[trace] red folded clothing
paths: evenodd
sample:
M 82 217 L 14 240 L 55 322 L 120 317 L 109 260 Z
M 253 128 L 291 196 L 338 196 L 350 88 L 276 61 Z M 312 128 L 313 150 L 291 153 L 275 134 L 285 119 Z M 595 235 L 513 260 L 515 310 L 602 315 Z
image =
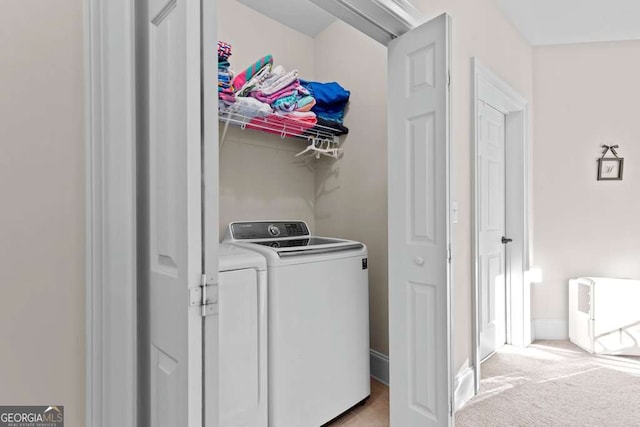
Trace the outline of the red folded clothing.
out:
M 287 136 L 296 136 L 301 134 L 315 126 L 317 122 L 317 118 L 315 116 L 292 118 L 276 114 L 272 114 L 264 118 L 256 118 L 247 123 L 246 127 L 275 134 Z

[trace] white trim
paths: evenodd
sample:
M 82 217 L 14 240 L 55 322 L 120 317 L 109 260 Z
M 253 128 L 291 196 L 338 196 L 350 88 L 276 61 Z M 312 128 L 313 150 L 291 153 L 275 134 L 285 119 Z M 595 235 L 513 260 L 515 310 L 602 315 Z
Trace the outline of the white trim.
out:
M 568 321 L 563 319 L 533 319 L 531 322 L 532 334 L 534 340 L 565 340 L 569 339 L 568 326 Z
M 137 384 L 136 358 L 137 354 L 136 313 L 136 222 L 135 135 L 134 2 L 130 0 L 85 0 L 86 174 L 86 425 L 90 427 L 114 426 L 131 427 L 136 426 Z
M 314 4 L 370 37 L 386 46 L 392 40 L 430 20 L 408 0 L 381 0 L 362 2 L 357 2 L 341 0 L 309 0 Z
M 209 219 L 202 222 L 203 244 L 203 263 L 204 271 L 211 282 L 218 283 L 219 237 L 219 147 L 218 96 L 215 81 L 211 82 L 208 77 L 217 73 L 218 61 L 217 52 L 213 49 L 201 49 L 202 71 L 202 117 L 203 131 L 202 170 L 204 179 L 202 187 L 202 198 L 203 218 Z M 203 328 L 204 337 L 203 354 L 207 356 L 203 379 L 204 394 L 203 399 L 204 426 L 215 427 L 219 425 L 219 316 L 209 316 L 204 319 Z M 202 2 L 202 42 L 202 46 L 215 46 L 218 39 L 218 1 L 209 0 Z
M 457 373 L 455 380 L 454 403 L 454 412 L 458 411 L 467 404 L 470 399 L 474 397 L 475 393 L 475 374 L 473 366 L 466 366 Z
M 507 327 L 507 343 L 515 345 L 525 346 L 531 344 L 530 297 L 530 284 L 526 281 L 529 264 L 529 147 L 528 134 L 529 108 L 527 100 L 490 69 L 481 64 L 477 58 L 472 58 L 472 104 L 471 108 L 472 130 L 472 183 L 472 274 L 473 344 L 473 365 L 475 369 L 475 391 L 479 391 L 480 379 L 479 306 L 478 237 L 477 233 L 479 217 L 477 210 L 478 200 L 478 150 L 477 107 L 480 98 L 506 115 L 506 143 L 507 169 L 506 191 L 507 201 L 506 207 L 507 235 L 514 240 L 508 249 L 508 263 L 507 302 L 508 306 Z
M 386 385 L 389 385 L 389 357 L 375 350 L 371 349 L 370 352 L 370 373 L 371 377 Z

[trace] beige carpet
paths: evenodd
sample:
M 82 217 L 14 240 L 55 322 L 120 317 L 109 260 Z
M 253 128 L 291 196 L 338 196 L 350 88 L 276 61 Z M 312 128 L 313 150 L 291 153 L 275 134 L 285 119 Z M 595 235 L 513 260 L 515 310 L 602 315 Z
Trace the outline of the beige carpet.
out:
M 455 426 L 640 426 L 640 357 L 593 356 L 567 341 L 539 341 L 524 349 L 507 346 L 482 364 L 481 392 L 456 413 Z

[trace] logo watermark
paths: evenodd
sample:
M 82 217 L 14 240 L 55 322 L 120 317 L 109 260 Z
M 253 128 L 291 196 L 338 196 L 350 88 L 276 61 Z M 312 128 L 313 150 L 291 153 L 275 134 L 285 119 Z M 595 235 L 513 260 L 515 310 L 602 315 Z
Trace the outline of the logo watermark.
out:
M 0 406 L 0 427 L 64 427 L 64 406 Z

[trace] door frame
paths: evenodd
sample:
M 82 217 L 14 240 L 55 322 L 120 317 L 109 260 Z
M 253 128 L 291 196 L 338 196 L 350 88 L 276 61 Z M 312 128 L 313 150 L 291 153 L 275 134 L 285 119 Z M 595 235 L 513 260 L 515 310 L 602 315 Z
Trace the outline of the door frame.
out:
M 86 253 L 85 320 L 86 426 L 93 427 L 111 425 L 134 427 L 139 425 L 139 408 L 144 408 L 145 402 L 138 399 L 138 313 L 137 208 L 136 119 L 136 69 L 140 66 L 136 61 L 136 0 L 84 0 L 85 105 L 86 197 Z M 402 28 L 401 34 L 426 21 L 426 17 L 404 0 L 379 0 L 382 10 L 375 15 L 377 22 L 367 21 L 367 14 L 334 0 L 312 0 L 316 5 L 334 3 L 334 15 L 385 45 L 397 35 L 386 28 Z M 449 344 L 447 359 L 451 360 L 452 352 Z M 450 386 L 449 401 L 453 400 L 453 390 Z M 217 259 L 207 258 L 211 264 L 217 264 Z M 209 208 L 217 208 L 217 200 Z M 213 13 L 208 7 L 203 13 Z M 447 192 L 449 206 L 451 197 Z M 216 0 L 210 0 L 210 7 Z
M 474 57 L 471 62 L 472 74 L 471 132 L 472 136 L 472 232 L 472 257 L 472 352 L 475 386 L 475 393 L 479 392 L 481 367 L 480 352 L 480 312 L 479 289 L 480 284 L 478 259 L 479 251 L 479 229 L 480 213 L 478 209 L 479 195 L 479 166 L 478 161 L 479 133 L 477 116 L 479 100 L 484 101 L 504 114 L 506 121 L 505 153 L 506 157 L 505 184 L 506 191 L 505 206 L 506 235 L 514 240 L 506 249 L 506 303 L 507 307 L 506 326 L 507 330 L 506 339 L 508 344 L 527 347 L 531 342 L 530 285 L 527 272 L 530 268 L 529 215 L 530 198 L 529 153 L 529 102 L 500 77 Z
M 85 134 L 85 349 L 85 411 L 86 426 L 137 426 L 138 389 L 137 366 L 137 252 L 136 165 L 135 0 L 84 0 Z M 77 406 L 81 402 L 66 402 Z

